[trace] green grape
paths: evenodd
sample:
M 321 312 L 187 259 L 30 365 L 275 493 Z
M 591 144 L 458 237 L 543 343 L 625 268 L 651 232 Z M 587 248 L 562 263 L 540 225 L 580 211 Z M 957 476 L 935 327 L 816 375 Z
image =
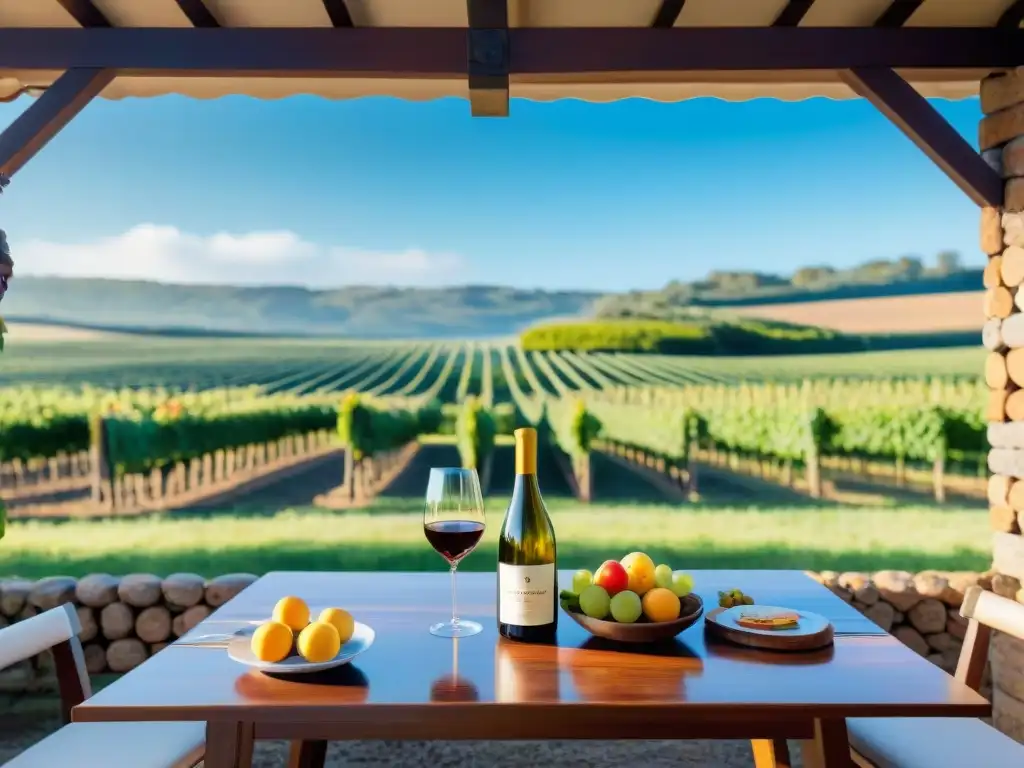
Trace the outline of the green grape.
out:
M 572 584 L 574 593 L 582 594 L 585 589 L 593 584 L 593 575 L 589 570 L 581 569 L 574 574 Z
M 670 589 L 680 598 L 687 596 L 693 591 L 693 579 L 690 574 L 681 572 L 675 572 L 672 577 Z
M 606 590 L 599 586 L 591 585 L 583 590 L 580 594 L 579 599 L 579 604 L 583 613 L 592 618 L 599 619 L 604 619 L 609 613 L 611 600 Z
M 635 623 L 642 613 L 642 603 L 640 597 L 635 593 L 627 590 L 617 594 L 611 599 L 610 604 L 611 614 L 615 621 L 622 623 Z
M 673 578 L 673 573 L 671 567 L 666 564 L 659 564 L 655 570 L 655 582 L 658 587 L 667 588 L 671 589 Z

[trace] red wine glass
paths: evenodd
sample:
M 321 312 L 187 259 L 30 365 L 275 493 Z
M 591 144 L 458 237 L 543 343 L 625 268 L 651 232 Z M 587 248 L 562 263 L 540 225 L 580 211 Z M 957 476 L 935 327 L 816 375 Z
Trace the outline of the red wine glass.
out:
M 442 637 L 462 637 L 474 635 L 482 631 L 482 626 L 476 622 L 458 619 L 455 576 L 458 563 L 475 548 L 483 535 L 485 524 L 482 495 L 478 475 L 474 469 L 454 468 L 431 468 L 429 477 L 423 519 L 425 535 L 429 543 L 449 564 L 451 576 L 452 608 L 452 620 L 432 625 L 429 632 Z

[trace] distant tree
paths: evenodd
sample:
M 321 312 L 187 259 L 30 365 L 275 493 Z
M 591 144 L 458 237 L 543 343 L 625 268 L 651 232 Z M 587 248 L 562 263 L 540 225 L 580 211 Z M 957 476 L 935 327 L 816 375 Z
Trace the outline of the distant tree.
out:
M 895 274 L 896 279 L 913 280 L 920 279 L 923 275 L 925 270 L 922 259 L 916 256 L 904 256 L 897 260 Z
M 960 253 L 952 250 L 945 250 L 937 253 L 937 271 L 943 275 L 950 275 L 962 271 L 963 267 Z
M 836 270 L 832 267 L 828 266 L 812 266 L 799 269 L 794 273 L 790 281 L 792 285 L 804 288 L 821 286 L 831 282 L 834 278 L 836 274 Z
M 676 280 L 673 280 L 664 287 L 663 294 L 667 303 L 674 306 L 684 306 L 692 303 L 695 297 L 695 291 L 693 285 Z

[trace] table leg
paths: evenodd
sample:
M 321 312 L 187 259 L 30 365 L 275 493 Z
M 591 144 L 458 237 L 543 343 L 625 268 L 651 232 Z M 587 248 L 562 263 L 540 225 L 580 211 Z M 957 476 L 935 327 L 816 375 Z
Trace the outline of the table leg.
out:
M 773 740 L 763 739 L 761 740 L 751 740 L 755 768 L 792 768 L 787 742 L 783 740 Z
M 312 741 L 291 741 L 288 768 L 324 768 L 327 749 L 327 741 L 316 740 Z
M 852 762 L 845 719 L 814 719 L 814 730 L 815 736 L 813 740 L 801 742 L 803 761 L 805 768 L 851 768 Z
M 208 722 L 206 730 L 206 751 L 204 761 L 204 768 L 251 768 L 254 742 L 254 724 L 237 722 Z

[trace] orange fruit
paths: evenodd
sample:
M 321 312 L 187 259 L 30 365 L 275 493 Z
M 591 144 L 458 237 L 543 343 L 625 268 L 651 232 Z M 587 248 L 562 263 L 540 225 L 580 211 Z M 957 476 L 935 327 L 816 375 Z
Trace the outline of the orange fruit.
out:
M 628 580 L 628 590 L 642 596 L 655 586 L 655 564 L 649 556 L 642 552 L 633 552 L 622 559 L 620 563 L 627 572 Z
M 272 620 L 286 625 L 296 632 L 302 631 L 310 622 L 310 612 L 308 606 L 302 599 L 292 596 L 287 596 L 280 599 L 275 606 L 272 615 Z
M 347 611 L 337 608 L 326 608 L 320 614 L 317 621 L 333 625 L 338 632 L 341 644 L 343 645 L 349 641 L 354 633 L 355 623 L 353 617 Z
M 258 660 L 266 662 L 278 662 L 286 658 L 290 654 L 293 642 L 293 632 L 286 624 L 274 621 L 270 621 L 259 626 L 253 634 L 250 644 L 251 650 Z
M 329 661 L 337 655 L 341 648 L 340 636 L 333 624 L 317 621 L 310 624 L 300 632 L 297 643 L 299 654 L 307 661 L 315 663 Z
M 676 620 L 679 616 L 681 604 L 679 599 L 670 589 L 658 587 L 650 590 L 645 594 L 642 600 L 643 612 L 651 622 L 666 622 Z

